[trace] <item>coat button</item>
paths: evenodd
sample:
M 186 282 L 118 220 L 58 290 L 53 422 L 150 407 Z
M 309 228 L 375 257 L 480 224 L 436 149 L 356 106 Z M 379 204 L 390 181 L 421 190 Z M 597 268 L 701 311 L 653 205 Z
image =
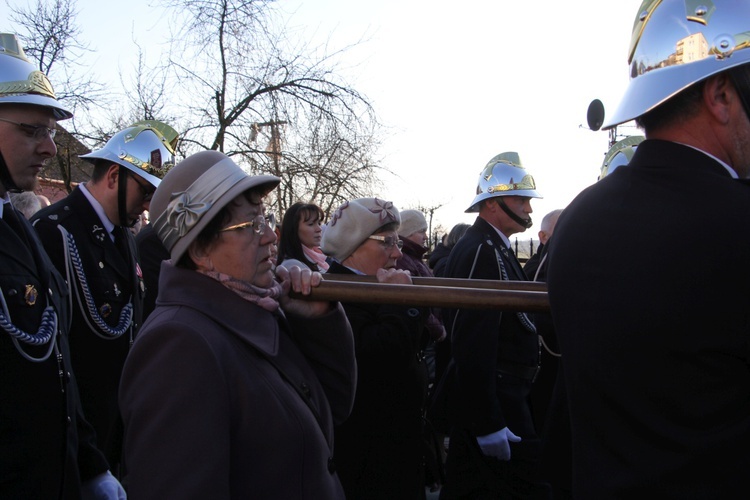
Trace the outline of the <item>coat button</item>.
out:
M 332 474 L 336 472 L 336 466 L 333 458 L 328 457 L 328 470 L 330 474 Z
M 308 398 L 310 397 L 311 393 L 310 387 L 309 387 L 307 383 L 303 382 L 302 382 L 300 386 L 302 393 Z

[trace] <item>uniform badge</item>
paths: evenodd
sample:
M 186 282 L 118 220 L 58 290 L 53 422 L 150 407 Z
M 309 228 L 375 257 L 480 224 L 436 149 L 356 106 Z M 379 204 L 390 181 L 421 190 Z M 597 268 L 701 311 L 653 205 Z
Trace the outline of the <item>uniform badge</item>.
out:
M 100 314 L 103 318 L 107 318 L 111 313 L 112 311 L 112 307 L 108 303 L 104 303 L 100 308 L 99 310 Z
M 25 287 L 25 292 L 24 296 L 26 304 L 29 306 L 34 306 L 37 300 L 38 296 L 38 292 L 34 285 L 28 284 Z
M 94 236 L 100 243 L 104 241 L 106 235 L 106 231 L 101 227 L 95 224 L 92 229 L 92 233 Z

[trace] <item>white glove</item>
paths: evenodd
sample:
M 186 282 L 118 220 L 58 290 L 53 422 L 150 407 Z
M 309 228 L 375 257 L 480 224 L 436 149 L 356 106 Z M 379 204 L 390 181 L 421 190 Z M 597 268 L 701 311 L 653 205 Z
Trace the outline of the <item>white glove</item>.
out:
M 494 457 L 500 460 L 507 461 L 511 459 L 511 454 L 509 442 L 520 442 L 521 438 L 517 436 L 506 427 L 498 431 L 484 436 L 479 436 L 476 438 L 482 452 L 486 456 Z
M 116 478 L 107 470 L 82 484 L 82 500 L 126 500 L 127 496 L 122 486 Z

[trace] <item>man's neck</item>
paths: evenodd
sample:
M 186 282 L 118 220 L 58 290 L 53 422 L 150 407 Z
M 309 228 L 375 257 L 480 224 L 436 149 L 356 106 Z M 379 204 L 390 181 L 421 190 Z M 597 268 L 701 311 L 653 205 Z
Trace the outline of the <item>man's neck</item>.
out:
M 98 211 L 101 211 L 100 216 L 104 215 L 113 225 L 118 225 L 118 216 L 116 205 L 112 207 L 113 204 L 110 198 L 110 193 L 106 191 L 106 186 L 102 183 L 96 183 L 89 181 L 81 185 L 81 188 L 85 193 L 90 202 L 92 197 L 99 204 Z

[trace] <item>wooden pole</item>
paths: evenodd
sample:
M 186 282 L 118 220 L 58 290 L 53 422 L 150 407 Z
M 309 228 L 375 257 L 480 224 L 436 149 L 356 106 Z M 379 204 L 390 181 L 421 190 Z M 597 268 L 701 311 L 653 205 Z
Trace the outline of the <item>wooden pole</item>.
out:
M 500 282 L 485 280 L 466 280 L 448 279 L 451 286 L 446 286 L 443 278 L 413 278 L 415 284 L 410 285 L 377 283 L 373 277 L 367 277 L 348 275 L 331 279 L 331 275 L 324 275 L 324 281 L 307 296 L 293 293 L 290 296 L 311 300 L 323 300 L 347 302 L 360 302 L 384 304 L 395 304 L 418 307 L 464 308 L 473 309 L 493 309 L 528 312 L 549 312 L 549 304 L 545 284 L 529 282 Z M 507 287 L 511 284 L 522 286 L 521 283 L 534 284 L 535 290 Z M 485 285 L 492 284 L 492 288 L 487 287 L 481 288 L 473 286 L 476 281 L 483 281 Z M 429 283 L 431 279 L 442 283 L 438 285 L 416 284 L 417 281 Z
M 523 281 L 514 281 L 492 280 L 449 278 L 433 277 L 418 277 L 414 276 L 411 278 L 414 285 L 434 286 L 441 287 L 476 288 L 482 288 L 498 290 L 528 291 L 547 292 L 547 286 L 545 282 Z M 324 281 L 337 281 L 367 283 L 378 283 L 376 276 L 367 276 L 348 274 L 333 274 L 325 273 L 323 276 Z

